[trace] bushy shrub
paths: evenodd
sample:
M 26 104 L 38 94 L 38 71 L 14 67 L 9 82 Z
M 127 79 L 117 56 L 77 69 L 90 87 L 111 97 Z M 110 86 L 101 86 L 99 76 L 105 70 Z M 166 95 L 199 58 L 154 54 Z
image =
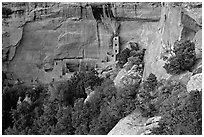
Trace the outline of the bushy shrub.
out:
M 150 73 L 147 79 L 144 81 L 143 85 L 145 90 L 149 91 L 149 92 L 154 90 L 156 88 L 158 81 L 157 82 L 157 77 L 152 73 Z
M 132 56 L 128 58 L 128 63 L 131 63 L 131 66 L 135 65 L 139 65 L 138 66 L 142 63 L 143 59 L 139 59 L 141 58 L 137 56 L 134 57 Z
M 176 41 L 174 44 L 174 50 L 175 56 L 170 57 L 168 60 L 168 61 L 163 67 L 166 69 L 167 73 L 172 74 L 172 75 L 179 74 L 187 70 L 191 70 L 190 69 L 194 64 L 196 60 L 195 45 L 193 42 L 187 41 L 182 42 Z
M 150 73 L 150 74 L 146 80 L 142 83 L 138 94 L 138 98 L 140 102 L 140 105 L 139 106 L 142 116 L 147 117 L 149 117 L 154 116 L 154 115 L 157 111 L 155 107 L 155 104 L 151 101 L 155 98 L 154 96 L 154 92 L 153 92 L 155 89 L 158 83 L 156 76 L 152 73 Z
M 132 50 L 134 51 L 138 51 L 140 48 L 139 49 L 139 44 L 135 42 L 131 42 L 129 43 Z
M 118 60 L 118 64 L 120 68 L 122 68 L 124 64 L 128 61 L 128 57 L 130 57 L 130 55 L 129 55 L 131 50 L 127 48 L 123 50 L 119 55 Z
M 145 53 L 146 49 L 143 49 L 139 50 L 138 44 L 136 47 L 132 47 L 132 50 L 131 50 L 127 48 L 122 51 L 117 58 L 118 58 L 118 64 L 117 64 L 121 69 L 125 63 L 128 62 L 129 62 L 133 65 L 138 65 L 143 64 L 143 60 Z

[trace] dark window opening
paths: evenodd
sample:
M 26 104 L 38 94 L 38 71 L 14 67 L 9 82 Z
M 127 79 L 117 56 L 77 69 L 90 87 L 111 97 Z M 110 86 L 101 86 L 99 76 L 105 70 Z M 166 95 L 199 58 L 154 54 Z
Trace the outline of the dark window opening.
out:
M 62 75 L 65 75 L 65 67 L 62 67 Z
M 70 63 L 66 63 L 66 71 L 67 69 L 66 73 L 78 71 L 79 69 L 79 64 L 76 64 L 72 63 L 74 64 Z

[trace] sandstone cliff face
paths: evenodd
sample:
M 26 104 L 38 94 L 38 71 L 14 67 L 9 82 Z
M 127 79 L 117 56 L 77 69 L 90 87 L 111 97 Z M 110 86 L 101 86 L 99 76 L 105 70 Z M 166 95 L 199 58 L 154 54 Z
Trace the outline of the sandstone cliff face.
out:
M 170 56 L 169 54 L 175 41 L 187 39 L 194 40 L 196 43 L 198 58 L 201 54 L 201 29 L 202 21 L 201 8 L 197 8 L 195 4 L 194 6 L 184 5 L 178 5 L 170 3 L 160 4 L 162 3 L 113 3 L 109 4 L 105 3 L 29 3 L 24 4 L 15 3 L 6 5 L 16 12 L 8 19 L 4 19 L 3 24 L 3 70 L 14 72 L 16 77 L 20 77 L 26 81 L 38 78 L 40 81 L 49 83 L 53 78 L 60 80 L 61 68 L 55 67 L 56 59 L 63 59 L 67 58 L 69 63 L 78 66 L 80 62 L 79 58 L 84 58 L 81 61 L 94 66 L 103 67 L 111 61 L 113 53 L 112 46 L 112 38 L 119 35 L 120 41 L 120 50 L 124 49 L 130 41 L 138 43 L 141 47 L 146 49 L 143 79 L 145 79 L 150 73 L 154 73 L 159 79 L 170 77 L 162 67 L 164 65 L 163 56 Z M 49 70 L 57 70 L 52 72 L 45 72 L 44 69 L 48 67 Z
M 196 42 L 197 52 L 197 56 L 200 56 L 199 49 L 199 45 L 203 42 L 200 40 L 198 40 L 201 34 L 200 33 L 201 28 L 200 24 L 203 24 L 199 22 L 196 22 L 201 19 L 201 11 L 198 16 L 198 10 L 202 9 L 200 8 L 192 8 L 190 9 L 187 7 L 191 5 L 180 5 L 178 6 L 174 4 L 176 3 L 165 3 L 163 4 L 162 5 L 161 14 L 161 18 L 158 27 L 157 31 L 155 31 L 156 38 L 154 39 L 153 43 L 150 44 L 147 49 L 145 59 L 145 67 L 143 77 L 145 80 L 151 72 L 152 73 L 156 74 L 157 78 L 160 79 L 164 78 L 168 78 L 169 76 L 166 72 L 162 66 L 164 65 L 165 61 L 163 61 L 163 57 L 166 56 L 171 56 L 171 52 L 173 48 L 174 42 L 177 40 L 190 40 L 197 39 Z M 197 16 L 193 18 L 191 17 L 192 13 L 195 9 L 197 9 L 195 14 L 197 15 Z
M 24 11 L 19 18 L 18 13 L 12 14 L 11 18 L 4 20 L 11 28 L 11 24 L 18 24 L 22 23 L 23 25 L 13 27 L 16 31 L 4 29 L 3 34 L 9 34 L 9 37 L 3 37 L 3 47 L 5 47 L 3 51 L 4 62 L 7 62 L 4 68 L 10 72 L 14 72 L 15 76 L 23 79 L 27 82 L 37 78 L 42 82 L 49 82 L 54 78 L 59 79 L 60 70 L 52 72 L 45 72 L 43 68 L 53 69 L 56 70 L 54 64 L 56 59 L 63 59 L 67 58 L 70 59 L 83 57 L 85 62 L 90 61 L 90 60 L 99 66 L 107 66 L 102 62 L 107 58 L 111 61 L 112 47 L 112 40 L 113 36 L 118 35 L 120 38 L 120 46 L 122 50 L 129 41 L 136 41 L 142 44 L 142 46 L 148 46 L 149 38 L 141 39 L 147 36 L 150 38 L 154 31 L 155 25 L 157 24 L 160 17 L 160 6 L 153 3 L 114 3 L 110 5 L 103 3 L 99 4 L 79 3 L 28 3 L 19 6 L 19 4 L 14 3 L 7 6 L 16 11 L 20 10 Z M 79 60 L 75 60 L 75 65 L 78 65 Z M 110 56 L 106 54 L 110 52 Z

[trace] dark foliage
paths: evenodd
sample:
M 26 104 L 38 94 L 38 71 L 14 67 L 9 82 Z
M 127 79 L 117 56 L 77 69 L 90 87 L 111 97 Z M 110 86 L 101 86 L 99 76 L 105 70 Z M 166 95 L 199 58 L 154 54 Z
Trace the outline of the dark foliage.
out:
M 120 119 L 128 115 L 136 109 L 141 111 L 142 115 L 146 117 L 150 117 L 158 115 L 163 117 L 159 123 L 160 127 L 153 129 L 152 133 L 157 134 L 201 134 L 202 112 L 201 106 L 202 100 L 201 92 L 193 91 L 189 94 L 187 92 L 185 86 L 175 81 L 170 81 L 158 82 L 156 77 L 154 74 L 150 74 L 148 78 L 139 87 L 137 86 L 126 87 L 122 89 L 116 90 L 113 81 L 109 79 L 101 79 L 97 77 L 97 73 L 93 71 L 91 72 L 80 72 L 75 74 L 70 81 L 62 83 L 58 89 L 58 90 L 62 90 L 62 95 L 67 94 L 66 97 L 60 96 L 62 98 L 53 100 L 55 101 L 50 101 L 45 87 L 40 86 L 34 90 L 27 87 L 17 87 L 8 89 L 3 95 L 3 115 L 4 119 L 7 114 L 13 113 L 5 120 L 10 120 L 10 125 L 7 125 L 5 134 L 24 135 L 42 135 L 57 135 L 61 134 L 66 135 L 75 135 L 73 134 L 82 135 L 107 135 L 113 127 L 117 124 Z M 85 103 L 83 94 L 85 87 L 91 87 L 95 92 L 93 99 Z M 19 105 L 15 105 L 19 96 L 23 97 L 27 92 L 31 97 L 32 103 L 23 102 Z M 5 105 L 9 101 L 14 104 Z M 69 98 L 73 101 L 68 103 L 67 104 Z M 68 94 L 73 96 L 68 98 Z M 3 121 L 4 125 L 8 121 Z M 13 124 L 11 120 L 11 119 L 13 119 Z
M 118 62 L 117 64 L 121 69 L 123 66 L 126 62 L 130 62 L 135 65 L 135 64 L 138 65 L 143 64 L 143 60 L 146 49 L 142 49 L 140 50 L 138 45 L 137 42 L 135 46 L 131 45 L 131 49 L 133 50 L 131 50 L 127 48 L 122 51 L 117 57 Z
M 76 128 L 75 134 L 92 134 L 96 135 L 100 134 L 104 135 L 108 133 L 117 123 L 120 119 L 126 116 L 132 112 L 136 107 L 138 103 L 137 98 L 136 100 L 137 87 L 133 88 L 127 87 L 129 88 L 122 89 L 119 93 L 114 86 L 113 81 L 109 79 L 106 79 L 102 84 L 101 86 L 95 89 L 96 93 L 94 95 L 94 99 L 90 102 L 83 104 L 83 100 L 79 100 L 74 106 L 73 117 L 73 124 L 74 128 Z
M 139 44 L 134 42 L 131 42 L 129 43 L 132 50 L 133 51 L 137 51 L 141 48 L 139 48 Z
M 92 90 L 94 86 L 99 86 L 101 84 L 102 80 L 102 79 L 98 77 L 98 73 L 94 70 L 90 70 L 92 71 L 84 72 L 78 72 L 73 75 L 70 80 L 66 82 L 66 83 L 62 85 L 64 86 L 60 86 L 58 90 L 60 90 L 61 96 L 63 97 L 63 101 L 65 105 L 74 105 L 74 101 L 79 98 L 86 98 L 85 88 L 90 86 Z
M 40 85 L 39 85 L 34 89 L 31 87 L 19 85 L 16 85 L 16 86 L 9 88 L 8 87 L 2 95 L 2 120 L 2 130 L 4 135 L 4 130 L 10 126 L 12 127 L 15 122 L 16 124 L 15 120 L 13 122 L 12 117 L 15 119 L 18 119 L 18 118 L 12 116 L 11 114 L 11 110 L 13 110 L 13 113 L 15 113 L 19 111 L 20 114 L 23 113 L 22 115 L 24 115 L 24 111 L 28 111 L 34 107 L 34 106 L 39 104 L 39 103 L 38 99 L 44 96 L 42 95 L 45 94 L 46 90 L 46 88 Z M 24 98 L 27 93 L 30 97 L 31 95 L 31 101 L 34 102 L 32 106 L 28 107 L 28 104 L 24 103 L 23 103 L 21 107 L 17 107 L 17 102 L 20 96 L 22 102 Z M 25 107 L 25 110 L 24 109 Z
M 92 101 L 85 104 L 84 105 L 83 100 L 80 99 L 79 101 L 75 103 L 74 107 L 73 116 L 73 125 L 76 129 L 75 134 L 107 134 L 112 128 L 116 123 L 114 125 L 112 121 L 113 120 L 111 116 L 107 117 L 108 116 L 110 112 L 108 110 L 107 112 L 108 105 L 111 100 L 112 97 L 116 95 L 116 90 L 113 85 L 113 82 L 110 80 L 108 79 L 104 81 L 100 87 L 98 87 L 95 89 L 96 93 Z
M 142 84 L 139 91 L 138 96 L 139 102 L 140 100 L 140 104 L 139 106 L 142 116 L 147 117 L 149 117 L 154 116 L 157 111 L 155 107 L 155 104 L 154 104 L 150 101 L 155 98 L 154 96 L 155 92 L 156 91 L 154 91 L 158 83 L 157 79 L 155 75 L 151 73 L 148 77 Z
M 181 100 L 177 100 L 176 97 L 173 98 L 167 102 L 165 103 L 170 103 L 173 105 L 168 105 L 168 111 L 164 110 L 160 110 L 162 111 L 166 111 L 163 117 L 159 123 L 160 127 L 158 128 L 153 129 L 153 134 L 168 135 L 201 135 L 202 133 L 202 97 L 201 92 L 197 91 L 191 91 L 191 93 Z
M 175 56 L 171 57 L 168 59 L 168 63 L 166 63 L 163 67 L 166 69 L 167 73 L 174 75 L 175 74 L 179 74 L 187 70 L 190 70 L 191 68 L 194 64 L 196 60 L 195 48 L 195 44 L 194 43 L 189 41 L 181 42 L 176 41 L 174 45 L 174 50 Z
M 2 13 L 3 17 L 7 17 L 13 13 L 13 12 L 10 8 L 6 7 L 2 7 Z
M 75 134 L 80 127 L 79 126 L 71 125 L 74 123 L 72 121 L 77 114 L 73 116 L 71 115 L 76 111 L 77 107 L 72 111 L 72 106 L 74 106 L 74 102 L 79 98 L 86 98 L 85 88 L 89 87 L 93 88 L 100 85 L 103 80 L 97 76 L 97 72 L 93 70 L 86 72 L 81 72 L 75 73 L 73 77 L 69 81 L 60 83 L 57 88 L 60 98 L 50 102 L 48 93 L 46 87 L 38 87 L 34 89 L 30 87 L 24 86 L 20 86 L 12 88 L 8 88 L 8 89 L 3 96 L 3 118 L 6 120 L 2 122 L 4 126 L 3 129 L 4 130 L 9 126 L 11 127 L 6 130 L 6 134 Z M 23 102 L 19 105 L 17 105 L 17 101 L 19 97 L 22 97 L 22 101 L 25 97 L 25 93 L 30 95 L 32 103 Z M 83 120 L 87 122 L 86 118 L 83 117 L 83 114 L 87 112 L 89 115 L 89 110 L 85 105 L 82 112 L 80 117 L 84 118 Z M 84 134 L 89 134 L 85 131 L 84 127 L 83 129 Z M 91 113 L 96 114 L 95 111 Z M 7 104 L 11 102 L 13 104 Z M 12 111 L 12 116 L 10 115 Z M 69 123 L 64 123 L 67 121 Z
M 124 64 L 128 61 L 128 57 L 130 57 L 130 55 L 129 55 L 131 51 L 131 50 L 127 48 L 123 50 L 119 55 L 118 60 L 118 64 L 120 68 L 122 68 Z
M 158 82 L 156 76 L 152 73 L 151 72 L 147 79 L 148 80 L 144 81 L 143 86 L 145 90 L 149 91 L 149 92 L 154 90 L 156 87 Z

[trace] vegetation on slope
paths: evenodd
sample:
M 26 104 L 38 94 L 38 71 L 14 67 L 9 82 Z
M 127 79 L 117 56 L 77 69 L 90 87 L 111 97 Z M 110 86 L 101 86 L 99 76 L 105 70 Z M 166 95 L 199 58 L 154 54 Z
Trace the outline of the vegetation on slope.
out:
M 95 92 L 94 97 L 91 101 L 84 103 L 84 97 L 81 96 L 84 91 L 80 90 L 81 93 L 72 94 L 73 103 L 68 101 L 71 97 L 67 98 L 63 96 L 67 96 L 72 93 L 68 91 L 67 86 L 62 85 L 65 92 L 62 97 L 62 101 L 58 100 L 50 101 L 47 92 L 47 88 L 30 89 L 32 103 L 30 104 L 24 101 L 20 104 L 16 104 L 19 96 L 23 97 L 30 88 L 18 87 L 16 91 L 12 88 L 6 91 L 3 95 L 3 116 L 5 120 L 13 119 L 13 121 L 6 125 L 7 121 L 3 121 L 3 125 L 7 126 L 4 134 L 66 134 L 70 135 L 77 134 L 81 135 L 94 134 L 107 134 L 117 123 L 120 119 L 130 114 L 133 110 L 138 109 L 141 111 L 143 116 L 148 117 L 162 115 L 163 117 L 159 124 L 161 125 L 159 129 L 154 129 L 152 133 L 159 134 L 201 134 L 201 100 L 202 102 L 201 93 L 197 91 L 193 91 L 188 95 L 184 86 L 177 82 L 172 81 L 158 82 L 154 74 L 150 74 L 149 78 L 140 86 L 126 87 L 117 92 L 112 80 L 104 78 L 100 85 L 94 85 Z M 83 75 L 78 73 L 71 79 L 73 80 L 80 79 L 78 82 L 73 83 L 77 83 L 84 88 L 85 83 L 82 86 L 80 80 Z M 4 116 L 9 116 L 10 111 L 12 114 L 9 118 Z M 7 106 L 8 101 L 13 104 Z M 180 127 L 179 129 L 175 127 Z
M 202 99 L 201 92 L 197 91 L 191 91 L 189 94 L 186 90 L 186 87 L 179 82 L 175 81 L 165 80 L 158 81 L 154 74 L 150 74 L 148 78 L 140 84 L 136 84 L 133 86 L 116 89 L 112 80 L 108 78 L 100 78 L 95 70 L 88 70 L 90 71 L 76 72 L 70 80 L 58 83 L 56 90 L 59 95 L 54 100 L 50 100 L 50 95 L 47 87 L 40 85 L 34 88 L 26 86 L 18 85 L 11 87 L 4 87 L 3 98 L 3 134 L 37 134 L 45 134 L 50 135 L 59 134 L 72 135 L 76 134 L 81 135 L 88 135 L 86 134 L 96 135 L 100 134 L 103 135 L 108 134 L 111 129 L 117 124 L 120 119 L 126 116 L 136 109 L 141 111 L 143 117 L 163 116 L 159 123 L 160 127 L 153 129 L 152 134 L 201 134 L 202 112 Z M 140 52 L 136 51 L 130 52 L 131 56 L 127 61 L 139 65 L 143 61 L 144 51 Z M 192 48 L 186 48 L 192 44 L 187 42 L 187 47 L 178 48 L 178 50 L 174 52 L 179 55 L 186 52 L 187 59 L 191 54 Z M 90 87 L 94 91 L 93 98 L 86 102 L 84 101 L 87 96 L 86 91 L 86 87 Z M 23 101 L 27 95 L 31 98 L 31 103 Z M 177 68 L 172 67 L 173 72 L 178 72 Z M 21 96 L 21 103 L 17 103 L 19 98 Z M 191 52 L 187 55 L 187 51 Z
M 190 94 L 185 97 L 177 99 L 175 96 L 171 95 L 168 99 L 164 101 L 165 103 L 162 107 L 162 108 L 166 107 L 165 109 L 161 109 L 159 114 L 163 114 L 163 117 L 159 123 L 160 127 L 158 128 L 153 129 L 153 130 L 152 134 L 167 135 L 201 135 L 202 133 L 202 97 L 201 92 L 197 91 L 191 91 Z
M 175 54 L 176 55 L 169 58 L 167 63 L 164 66 L 165 70 L 166 68 L 167 73 L 172 74 L 172 75 L 179 74 L 187 70 L 191 70 L 190 69 L 194 64 L 196 60 L 195 45 L 195 43 L 189 41 L 179 42 L 181 41 L 176 41 L 174 44 L 174 49 L 173 51 Z

